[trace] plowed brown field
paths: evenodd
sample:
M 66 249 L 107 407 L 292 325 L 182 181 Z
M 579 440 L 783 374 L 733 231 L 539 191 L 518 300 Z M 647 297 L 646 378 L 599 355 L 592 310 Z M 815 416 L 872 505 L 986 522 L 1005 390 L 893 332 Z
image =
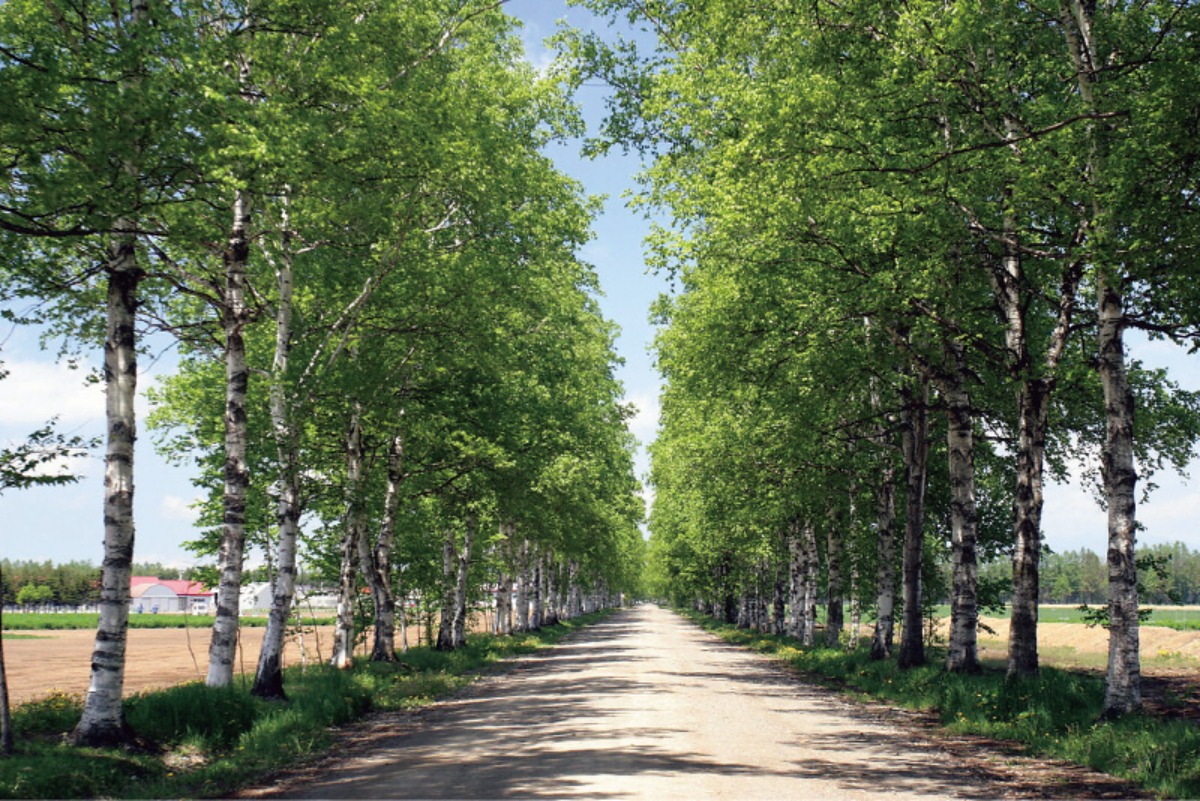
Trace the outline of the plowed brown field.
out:
M 95 632 L 87 630 L 11 632 L 15 634 L 32 635 L 37 639 L 4 639 L 5 662 L 11 703 L 17 704 L 44 696 L 54 690 L 83 694 L 87 691 Z M 128 633 L 125 691 L 127 695 L 148 689 L 165 687 L 192 680 L 203 679 L 206 673 L 211 629 L 131 629 Z M 300 664 L 303 657 L 311 664 L 321 662 L 331 656 L 332 626 L 306 629 L 302 650 L 299 638 L 290 637 L 285 654 L 285 665 Z M 253 676 L 265 629 L 261 627 L 243 627 L 241 633 L 235 671 Z

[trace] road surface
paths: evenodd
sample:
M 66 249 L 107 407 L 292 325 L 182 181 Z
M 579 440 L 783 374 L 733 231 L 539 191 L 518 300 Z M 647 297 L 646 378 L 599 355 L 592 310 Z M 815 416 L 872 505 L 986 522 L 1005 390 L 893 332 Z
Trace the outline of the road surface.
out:
M 765 657 L 730 646 L 665 610 L 644 606 L 618 614 L 551 649 L 521 662 L 515 669 L 479 682 L 462 695 L 420 716 L 387 716 L 373 723 L 323 763 L 246 794 L 253 797 L 490 799 L 495 798 L 729 799 L 994 798 L 1002 794 L 934 745 L 818 688 L 807 687 Z

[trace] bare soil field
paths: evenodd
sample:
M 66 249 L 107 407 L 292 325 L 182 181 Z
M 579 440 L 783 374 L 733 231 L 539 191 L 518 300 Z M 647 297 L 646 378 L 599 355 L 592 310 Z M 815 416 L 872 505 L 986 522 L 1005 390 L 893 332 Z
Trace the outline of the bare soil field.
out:
M 87 689 L 94 630 L 10 632 L 35 637 L 31 639 L 4 638 L 4 647 L 11 702 L 17 704 L 42 697 L 55 690 L 83 694 Z M 130 629 L 125 690 L 128 694 L 205 678 L 210 629 Z M 1200 711 L 1200 631 L 1181 631 L 1146 625 L 1140 630 L 1144 675 L 1169 682 L 1174 697 L 1183 701 L 1195 697 Z M 1043 663 L 1102 670 L 1107 652 L 1107 636 L 1102 629 L 1067 623 L 1042 623 L 1038 630 Z M 285 655 L 285 665 L 321 663 L 330 656 L 332 628 L 306 629 L 302 649 L 299 637 L 291 636 Z M 1004 663 L 1009 621 L 986 617 L 981 621 L 995 633 L 981 631 L 981 659 L 994 664 Z M 243 627 L 237 663 L 239 671 L 252 678 L 265 629 Z M 415 629 L 410 629 L 410 643 L 415 644 Z
M 17 704 L 42 697 L 55 690 L 83 695 L 87 691 L 95 632 L 90 630 L 10 632 L 35 638 L 4 639 L 5 662 L 11 703 Z M 125 695 L 205 678 L 211 629 L 130 629 L 128 633 Z M 284 658 L 285 666 L 299 664 L 305 659 L 311 664 L 323 661 L 331 656 L 332 627 L 306 628 L 303 644 L 298 636 L 289 638 Z M 265 627 L 243 627 L 241 631 L 236 671 L 253 678 Z

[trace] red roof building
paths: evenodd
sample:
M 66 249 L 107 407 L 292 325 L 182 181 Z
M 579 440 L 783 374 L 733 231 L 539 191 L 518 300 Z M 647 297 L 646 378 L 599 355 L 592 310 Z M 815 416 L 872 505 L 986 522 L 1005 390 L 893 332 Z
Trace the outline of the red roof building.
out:
M 215 605 L 215 591 L 209 589 L 199 582 L 180 580 L 159 579 L 152 576 L 133 576 L 130 583 L 131 613 L 174 613 L 187 612 L 203 614 L 209 613 Z

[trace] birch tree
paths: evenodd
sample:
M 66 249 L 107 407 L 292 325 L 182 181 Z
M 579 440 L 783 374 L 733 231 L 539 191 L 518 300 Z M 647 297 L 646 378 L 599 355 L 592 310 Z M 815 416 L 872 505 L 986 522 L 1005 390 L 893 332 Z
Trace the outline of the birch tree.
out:
M 138 312 L 149 309 L 160 286 L 146 279 L 152 269 L 146 243 L 162 233 L 163 188 L 195 159 L 193 136 L 174 133 L 185 128 L 193 96 L 177 80 L 173 68 L 190 48 L 188 10 L 135 2 L 126 7 L 87 3 L 64 11 L 31 3 L 6 3 L 0 18 L 2 49 L 0 80 L 9 103 L 4 119 L 5 176 L 0 182 L 0 224 L 8 254 L 25 254 L 8 266 L 5 276 L 17 294 L 36 298 L 60 312 L 51 330 L 104 342 L 104 377 L 106 388 L 105 550 L 101 613 L 83 717 L 72 738 L 80 744 L 118 743 L 128 736 L 121 712 L 130 569 L 133 552 L 133 445 L 137 429 L 135 414 Z M 169 203 L 185 205 L 191 192 L 179 185 Z M 53 253 L 59 266 L 49 268 L 44 259 Z

